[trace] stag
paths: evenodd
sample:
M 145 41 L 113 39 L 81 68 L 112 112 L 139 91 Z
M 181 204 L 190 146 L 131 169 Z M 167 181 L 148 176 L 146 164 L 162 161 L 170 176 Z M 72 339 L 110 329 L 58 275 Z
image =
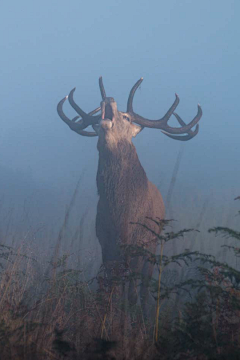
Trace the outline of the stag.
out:
M 164 116 L 157 120 L 151 120 L 143 117 L 134 112 L 133 107 L 134 94 L 144 79 L 140 78 L 131 89 L 128 99 L 126 112 L 119 111 L 114 98 L 107 96 L 100 76 L 99 83 L 102 101 L 99 107 L 87 114 L 75 102 L 73 96 L 75 88 L 64 98 L 58 103 L 57 110 L 60 118 L 74 131 L 80 135 L 90 137 L 98 136 L 97 148 L 99 152 L 99 158 L 97 174 L 97 186 L 99 197 L 96 220 L 96 234 L 101 246 L 103 263 L 109 275 L 113 270 L 113 264 L 124 263 L 130 272 L 141 273 L 142 279 L 140 286 L 140 298 L 143 308 L 147 302 L 149 296 L 148 285 L 153 273 L 153 266 L 144 256 L 134 257 L 129 260 L 126 252 L 122 251 L 124 247 L 141 245 L 145 249 L 153 253 L 156 251 L 156 235 L 159 229 L 158 224 L 150 219 L 164 219 L 165 210 L 162 197 L 156 186 L 149 181 L 137 155 L 136 149 L 132 142 L 132 138 L 145 128 L 159 129 L 166 135 L 174 140 L 187 141 L 196 136 L 199 130 L 198 124 L 203 112 L 198 104 L 198 113 L 188 125 L 174 112 L 179 102 L 179 98 L 176 93 L 175 101 Z M 63 104 L 67 99 L 78 115 L 71 120 L 63 113 Z M 128 288 L 128 298 L 131 303 L 136 303 L 137 299 L 134 282 L 132 279 Z M 167 124 L 172 114 L 175 116 L 181 127 L 172 127 Z M 93 131 L 84 130 L 89 126 L 93 127 Z M 139 224 L 146 224 L 146 226 L 139 226 Z M 149 233 L 148 227 L 153 230 Z M 191 129 L 196 125 L 195 130 Z M 100 111 L 100 115 L 95 115 Z

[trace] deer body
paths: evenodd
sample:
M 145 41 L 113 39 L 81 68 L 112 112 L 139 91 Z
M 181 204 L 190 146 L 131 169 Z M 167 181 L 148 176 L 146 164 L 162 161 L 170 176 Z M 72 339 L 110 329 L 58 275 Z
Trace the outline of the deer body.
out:
M 81 135 L 90 137 L 98 135 L 98 144 L 99 158 L 97 176 L 97 185 L 99 197 L 96 220 L 96 234 L 101 246 L 103 263 L 111 276 L 112 264 L 116 262 L 126 262 L 129 271 L 140 272 L 143 276 L 140 292 L 142 303 L 146 303 L 148 296 L 148 283 L 153 273 L 153 265 L 141 256 L 131 259 L 121 247 L 139 245 L 155 254 L 156 246 L 156 234 L 159 230 L 158 225 L 149 219 L 164 219 L 164 204 L 160 193 L 154 184 L 149 181 L 143 168 L 139 161 L 135 147 L 132 142 L 132 137 L 134 137 L 145 127 L 161 129 L 164 134 L 176 140 L 186 141 L 197 135 L 199 127 L 198 122 L 203 114 L 199 105 L 198 112 L 194 119 L 187 125 L 174 111 L 180 101 L 177 95 L 173 104 L 162 119 L 156 120 L 150 120 L 142 117 L 133 111 L 132 102 L 136 90 L 142 82 L 142 78 L 134 85 L 130 92 L 126 112 L 120 112 L 114 99 L 106 96 L 101 77 L 99 82 L 102 99 L 101 106 L 88 114 L 83 111 L 75 102 L 73 98 L 74 88 L 70 94 L 59 102 L 57 109 L 59 116 L 71 129 Z M 71 121 L 63 112 L 62 106 L 67 98 L 72 106 L 81 117 L 77 116 Z M 176 117 L 181 127 L 176 128 L 170 127 L 167 123 L 172 114 Z M 130 279 L 129 298 L 133 298 L 133 283 Z M 85 130 L 88 126 L 92 126 L 94 133 Z M 153 230 L 153 234 L 144 226 L 138 224 L 146 225 Z M 93 115 L 101 110 L 101 115 Z M 190 130 L 196 125 L 195 131 Z M 184 132 L 188 135 L 181 136 Z
M 120 258 L 119 245 L 136 244 L 138 240 L 147 245 L 150 235 L 145 228 L 135 224 L 130 224 L 137 222 L 145 224 L 147 216 L 154 218 L 159 217 L 164 219 L 164 205 L 161 195 L 156 187 L 148 180 L 145 172 L 138 158 L 135 147 L 131 142 L 123 141 L 118 145 L 114 151 L 110 151 L 106 148 L 99 150 L 99 162 L 97 176 L 97 184 L 99 196 L 96 223 L 96 233 L 102 248 L 103 263 Z

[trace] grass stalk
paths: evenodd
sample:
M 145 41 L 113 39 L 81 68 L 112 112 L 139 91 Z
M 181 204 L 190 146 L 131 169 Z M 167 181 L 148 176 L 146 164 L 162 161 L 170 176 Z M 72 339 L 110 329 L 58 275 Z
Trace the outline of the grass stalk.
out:
M 161 283 L 161 280 L 163 268 L 162 260 L 163 254 L 164 244 L 164 240 L 162 239 L 161 241 L 160 256 L 159 270 L 158 281 L 158 285 L 157 302 L 156 316 L 155 327 L 155 340 L 156 344 L 158 340 L 159 326 L 159 321 L 160 303 Z
M 104 314 L 104 318 L 102 322 L 101 333 L 101 340 L 103 337 L 103 333 L 105 328 L 106 335 L 107 337 L 107 331 L 105 325 L 107 317 L 108 309 L 110 306 L 111 308 L 111 303 L 113 292 L 115 288 L 113 287 L 110 294 L 108 304 L 105 315 Z

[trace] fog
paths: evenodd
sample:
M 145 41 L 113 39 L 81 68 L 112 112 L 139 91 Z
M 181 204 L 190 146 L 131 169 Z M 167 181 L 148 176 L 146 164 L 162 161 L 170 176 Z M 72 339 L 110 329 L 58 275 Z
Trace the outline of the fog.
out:
M 239 113 L 240 51 L 239 2 L 235 0 L 169 1 L 114 0 L 88 1 L 73 0 L 68 2 L 58 0 L 34 2 L 26 0 L 1 3 L 0 25 L 1 41 L 0 65 L 1 69 L 0 104 L 1 113 L 0 142 L 0 171 L 1 231 L 2 241 L 13 243 L 21 232 L 21 239 L 31 242 L 36 238 L 38 244 L 47 243 L 53 246 L 63 223 L 64 215 L 79 180 L 78 195 L 72 208 L 72 221 L 67 229 L 73 239 L 75 230 L 81 228 L 84 233 L 85 243 L 99 254 L 99 246 L 95 238 L 94 225 L 97 201 L 96 178 L 98 155 L 96 145 L 98 139 L 82 137 L 70 130 L 59 117 L 56 110 L 57 103 L 76 86 L 75 100 L 84 111 L 88 112 L 98 107 L 101 99 L 98 83 L 99 76 L 103 76 L 104 85 L 108 96 L 114 97 L 120 110 L 125 111 L 129 92 L 133 84 L 142 76 L 144 80 L 134 99 L 134 110 L 143 116 L 154 119 L 162 117 L 174 101 L 176 92 L 181 100 L 176 112 L 188 123 L 197 114 L 197 103 L 201 105 L 203 112 L 199 133 L 195 138 L 184 143 L 170 139 L 157 130 L 144 129 L 134 141 L 141 162 L 150 180 L 157 185 L 166 200 L 177 157 L 180 150 L 182 155 L 169 206 L 170 215 L 177 219 L 180 228 L 195 227 L 200 219 L 204 223 L 202 239 L 207 236 L 205 230 L 212 225 L 236 226 L 237 202 L 232 200 L 240 194 L 239 183 L 240 174 L 239 157 L 240 145 L 239 141 L 240 125 Z M 70 117 L 76 114 L 66 102 L 63 109 Z M 62 245 L 66 250 L 70 246 L 66 236 Z M 171 119 L 171 125 L 176 125 L 175 119 Z M 85 221 L 80 224 L 83 213 Z M 200 213 L 206 210 L 202 219 Z

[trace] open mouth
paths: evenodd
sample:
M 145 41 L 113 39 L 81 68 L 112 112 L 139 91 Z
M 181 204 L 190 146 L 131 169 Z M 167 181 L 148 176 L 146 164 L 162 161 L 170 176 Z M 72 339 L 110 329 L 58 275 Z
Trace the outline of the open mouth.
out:
M 102 101 L 101 104 L 101 113 L 102 111 L 101 118 L 101 122 L 100 120 L 101 128 L 104 130 L 108 131 L 108 130 L 113 128 L 114 125 L 115 113 L 116 104 L 113 98 L 107 98 L 106 101 Z
M 110 104 L 106 104 L 105 109 L 105 114 L 104 118 L 107 119 L 111 120 L 111 122 L 113 118 L 113 114 L 112 107 Z

